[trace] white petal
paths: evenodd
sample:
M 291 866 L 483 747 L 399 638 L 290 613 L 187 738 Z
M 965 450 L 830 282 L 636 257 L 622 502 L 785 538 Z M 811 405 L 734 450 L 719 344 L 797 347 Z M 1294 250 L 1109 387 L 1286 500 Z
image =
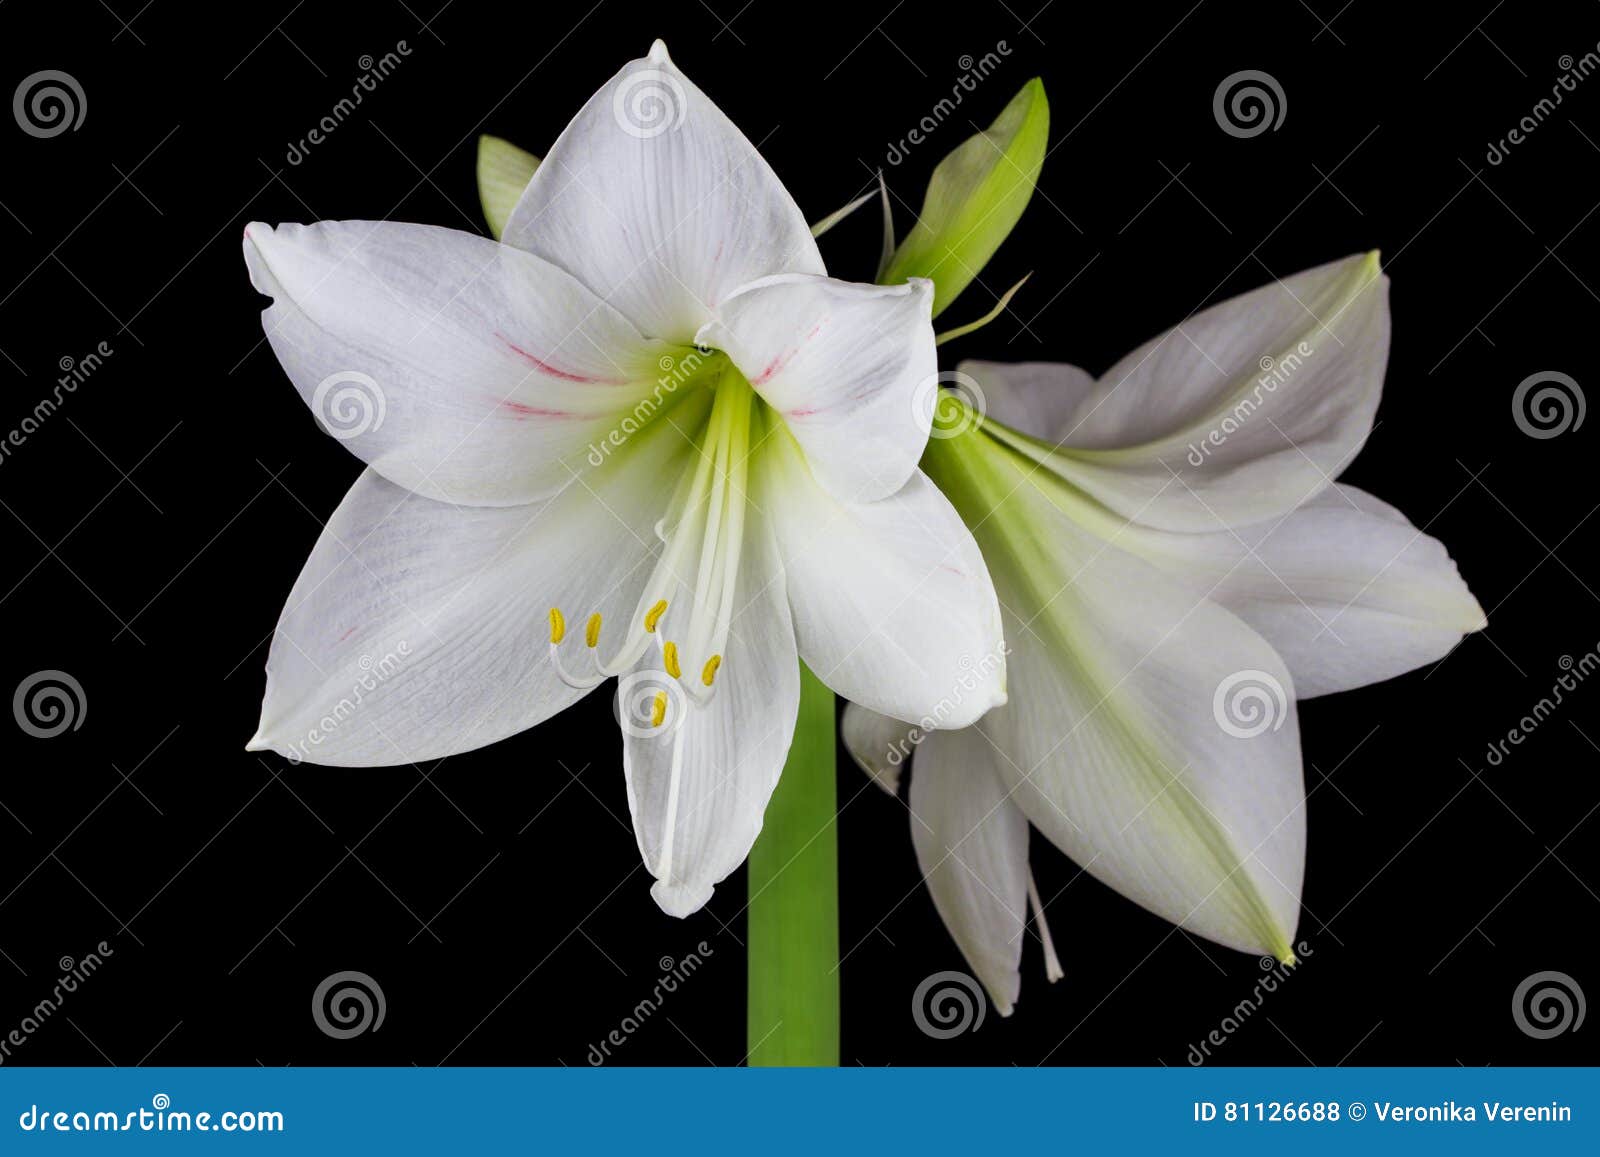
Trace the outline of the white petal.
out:
M 951 389 L 975 396 L 963 398 L 986 415 L 1033 437 L 1054 442 L 1069 417 L 1095 388 L 1094 377 L 1078 367 L 1064 363 L 1033 362 L 1023 363 L 998 363 L 969 360 L 960 363 L 956 371 L 971 380 L 951 382 Z
M 1019 968 L 1027 907 L 1028 824 L 1021 809 L 1010 800 L 994 767 L 998 754 L 978 728 L 929 735 L 918 751 L 910 788 L 911 831 L 917 859 L 937 909 L 955 941 L 1002 1016 L 1011 1014 L 1020 986 Z
M 1007 613 L 1011 699 L 979 723 L 1006 756 L 994 764 L 1030 821 L 1090 873 L 1158 915 L 1231 947 L 1286 956 L 1296 924 L 1305 850 L 1304 797 L 1292 679 L 1273 649 L 1240 620 L 1122 550 L 1093 537 L 1026 483 L 978 531 Z M 996 526 L 1021 520 L 1033 530 L 1019 559 Z M 1250 706 L 1262 707 L 1264 723 L 1247 717 Z
M 920 729 L 903 721 L 879 713 L 852 702 L 846 704 L 841 724 L 841 739 L 854 761 L 877 785 L 890 795 L 898 795 L 901 771 L 916 746 L 924 737 Z
M 1270 642 L 1287 663 L 1300 699 L 1385 680 L 1443 657 L 1469 632 L 1484 628 L 1486 620 L 1442 543 L 1416 529 L 1397 509 L 1353 487 L 1337 485 L 1281 519 L 1211 534 L 1175 534 L 1142 530 L 1132 532 L 1123 543 L 1232 610 Z
M 656 543 L 652 528 L 664 502 L 656 473 L 679 468 L 693 449 L 676 431 L 662 423 L 638 435 L 625 471 L 614 462 L 546 502 L 518 507 L 453 507 L 403 490 L 368 469 L 329 520 L 286 603 L 271 646 L 260 729 L 250 746 L 319 764 L 365 766 L 418 762 L 470 750 L 531 727 L 582 696 L 559 679 L 549 661 L 548 608 L 558 605 L 578 626 L 562 647 L 567 665 L 587 674 L 581 624 L 594 611 L 620 626 L 635 610 Z
M 823 263 L 803 215 L 770 167 L 740 131 L 670 60 L 658 40 L 646 58 L 630 62 L 592 97 L 549 151 L 511 216 L 503 239 L 568 269 L 652 336 L 686 342 L 711 315 L 711 310 L 737 287 L 759 277 L 782 272 L 823 273 Z
M 665 913 L 683 918 L 708 902 L 715 886 L 744 860 L 761 829 L 764 812 L 787 757 L 799 703 L 799 665 L 783 580 L 769 532 L 755 508 L 748 510 L 737 595 L 739 603 L 711 701 L 704 707 L 688 704 L 683 691 L 658 671 L 645 670 L 618 684 L 618 710 L 624 726 L 624 765 L 635 832 L 646 867 L 656 879 L 651 893 Z M 668 693 L 667 717 L 660 728 L 649 727 L 650 704 L 660 689 Z
M 656 362 L 670 347 L 644 340 L 631 324 L 566 273 L 538 258 L 474 235 L 427 226 L 387 222 L 324 222 L 312 225 L 247 226 L 243 251 L 256 289 L 276 299 L 262 315 L 267 337 L 293 383 L 326 429 L 385 477 L 413 491 L 448 502 L 509 506 L 543 497 L 571 480 L 590 448 L 645 396 L 660 373 Z
M 1372 253 L 1303 272 L 1206 310 L 1130 354 L 1099 379 L 1097 387 L 1046 441 L 1065 448 L 1048 456 L 1054 470 L 1123 516 L 1164 530 L 1205 531 L 1277 517 L 1317 495 L 1347 465 L 1367 438 L 1379 400 L 1390 338 L 1387 284 Z
M 696 334 L 696 344 L 724 349 L 758 392 L 780 414 L 803 448 L 819 481 L 841 499 L 867 502 L 897 492 L 914 470 L 929 435 L 937 362 L 931 321 L 932 283 L 922 279 L 896 286 L 874 286 L 803 275 L 785 275 L 745 285 L 720 305 L 717 318 Z
M 949 502 L 919 470 L 898 494 L 874 503 L 851 503 L 836 499 L 813 480 L 797 445 L 779 429 L 761 446 L 759 466 L 765 480 L 766 502 L 787 576 L 789 600 L 802 658 L 824 683 L 849 700 L 927 728 L 967 726 L 1005 696 L 1005 647 L 994 589 L 975 541 Z

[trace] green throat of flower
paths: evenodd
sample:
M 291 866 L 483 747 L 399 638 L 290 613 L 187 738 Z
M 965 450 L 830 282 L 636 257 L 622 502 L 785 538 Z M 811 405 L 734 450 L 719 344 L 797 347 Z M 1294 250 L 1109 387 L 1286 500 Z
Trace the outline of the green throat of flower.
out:
M 559 607 L 550 608 L 550 656 L 558 676 L 571 687 L 588 688 L 637 668 L 654 645 L 661 678 L 650 709 L 650 726 L 676 728 L 680 720 L 672 716 L 687 706 L 705 706 L 714 695 L 734 612 L 743 543 L 753 431 L 759 443 L 765 408 L 742 373 L 724 355 L 714 353 L 715 364 L 697 376 L 691 390 L 710 389 L 711 409 L 654 532 L 663 545 L 611 659 L 602 659 L 600 652 L 604 624 L 600 613 L 590 613 L 582 633 L 588 671 L 575 671 L 562 660 L 568 632 L 565 617 Z
M 1125 549 L 1127 522 L 1046 465 L 1056 448 L 977 414 L 953 395 L 946 398 L 921 466 L 952 502 L 977 539 L 1003 602 L 1027 623 L 1023 634 L 1036 637 L 1066 678 L 1091 689 L 1095 712 L 1123 752 L 1128 773 L 1139 777 L 1138 795 L 1151 801 L 1142 817 L 1193 842 L 1211 863 L 1221 900 L 1234 908 L 1281 962 L 1292 963 L 1295 953 L 1259 887 L 1241 867 L 1249 858 L 1183 777 L 1168 770 L 1187 766 L 1186 756 L 1166 737 L 1141 725 L 1139 712 L 1123 700 L 1125 673 L 1099 659 L 1094 624 L 1083 622 L 1073 591 L 1096 556 L 1094 548 L 1080 556 L 1052 534 L 1052 521 L 1063 515 L 1104 545 L 1096 549 Z

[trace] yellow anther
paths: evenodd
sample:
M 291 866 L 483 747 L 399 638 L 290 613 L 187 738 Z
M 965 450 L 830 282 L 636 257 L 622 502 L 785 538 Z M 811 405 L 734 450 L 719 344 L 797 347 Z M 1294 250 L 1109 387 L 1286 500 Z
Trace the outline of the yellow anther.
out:
M 647 612 L 644 617 L 644 625 L 647 633 L 655 633 L 658 624 L 668 605 L 667 600 L 662 599 L 656 602 Z
M 663 662 L 666 672 L 675 679 L 681 677 L 681 670 L 676 643 L 667 640 L 663 648 Z
M 664 722 L 667 710 L 668 696 L 665 691 L 658 691 L 655 695 L 652 706 L 651 723 L 652 727 L 659 727 Z
M 566 629 L 564 617 L 558 607 L 553 607 L 549 609 L 550 641 L 552 645 L 559 645 L 563 640 Z
M 593 613 L 588 620 L 585 629 L 585 639 L 588 647 L 593 648 L 597 646 L 600 634 L 602 622 L 602 616 L 598 613 Z
M 722 661 L 721 655 L 713 655 L 705 664 L 701 676 L 703 684 L 708 687 L 712 686 L 717 671 Z

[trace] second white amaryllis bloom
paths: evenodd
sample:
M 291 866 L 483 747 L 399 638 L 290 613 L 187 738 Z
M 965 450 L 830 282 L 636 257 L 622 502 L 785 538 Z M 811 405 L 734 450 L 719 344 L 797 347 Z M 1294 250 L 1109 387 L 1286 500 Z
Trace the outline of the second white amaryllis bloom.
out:
M 1386 279 L 1371 253 L 1306 271 L 1206 310 L 1140 347 L 1098 379 L 1070 365 L 965 363 L 960 370 L 989 413 L 979 428 L 936 432 L 924 464 L 976 531 L 1005 609 L 1011 700 L 967 731 L 909 735 L 904 725 L 853 705 L 845 715 L 845 741 L 866 769 L 893 791 L 901 762 L 916 748 L 910 793 L 912 839 L 936 906 L 1003 1014 L 1016 998 L 1027 907 L 1035 906 L 1049 973 L 1059 975 L 1028 866 L 1030 824 L 1097 878 L 1167 920 L 1233 948 L 1292 959 L 1306 849 L 1305 798 L 1295 700 L 1384 680 L 1441 657 L 1486 620 L 1443 546 L 1378 498 L 1334 481 L 1367 440 L 1382 390 L 1390 329 Z
M 274 352 L 320 420 L 370 466 L 331 518 L 289 598 L 273 640 L 257 747 L 346 767 L 423 761 L 477 748 L 537 724 L 615 676 L 633 826 L 661 908 L 678 916 L 697 910 L 750 849 L 791 742 L 802 659 L 836 692 L 902 719 L 950 709 L 951 688 L 1000 640 L 999 606 L 976 544 L 948 502 L 917 468 L 931 421 L 916 392 L 936 374 L 929 282 L 878 287 L 830 280 L 801 212 L 755 148 L 672 63 L 660 42 L 596 93 L 556 142 L 523 193 L 499 243 L 466 233 L 384 221 L 248 227 L 244 249 L 254 285 L 275 299 L 263 318 Z M 954 705 L 951 724 L 969 723 L 1004 695 L 1001 669 Z

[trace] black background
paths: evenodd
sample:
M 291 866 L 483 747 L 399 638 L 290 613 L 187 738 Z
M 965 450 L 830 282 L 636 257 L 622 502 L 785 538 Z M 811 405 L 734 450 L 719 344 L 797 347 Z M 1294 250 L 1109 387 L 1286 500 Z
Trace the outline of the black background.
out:
M 660 964 L 708 943 L 708 964 L 614 1055 L 616 1063 L 738 1064 L 744 1056 L 742 871 L 686 923 L 657 911 L 631 833 L 608 695 L 488 750 L 422 767 L 332 771 L 249 754 L 269 634 L 296 573 L 359 463 L 317 429 L 266 347 L 238 246 L 244 222 L 386 217 L 482 231 L 473 178 L 476 133 L 488 130 L 542 153 L 588 94 L 656 37 L 762 149 L 813 220 L 862 192 L 889 152 L 977 58 L 1005 41 L 1011 53 L 953 118 L 887 172 L 904 231 L 933 164 L 1036 74 L 1052 99 L 1052 150 L 1026 220 L 948 319 L 966 321 L 1026 270 L 1035 273 L 1012 314 L 945 355 L 1074 361 L 1095 371 L 1202 305 L 1335 257 L 1380 247 L 1393 282 L 1394 347 L 1376 433 L 1345 477 L 1391 501 L 1449 545 L 1491 623 L 1436 667 L 1302 707 L 1311 846 L 1300 933 L 1313 955 L 1214 1056 L 1221 1064 L 1592 1063 L 1600 1025 L 1537 1041 L 1513 1024 L 1511 992 L 1529 973 L 1556 968 L 1596 995 L 1598 686 L 1585 686 L 1498 768 L 1484 754 L 1598 640 L 1593 420 L 1549 441 L 1526 437 L 1512 420 L 1511 391 L 1530 373 L 1563 370 L 1592 392 L 1600 301 L 1600 78 L 1590 78 L 1497 167 L 1484 156 L 1600 37 L 1596 5 L 1305 3 L 1157 5 L 981 0 L 954 6 L 740 2 L 446 5 L 430 0 L 196 8 L 160 0 L 11 0 L 0 13 L 3 92 L 42 68 L 68 71 L 86 90 L 88 116 L 77 131 L 37 140 L 0 117 L 0 429 L 15 429 L 61 372 L 104 340 L 114 353 L 42 427 L 0 461 L 0 690 L 43 668 L 70 672 L 87 696 L 80 728 L 46 741 L 0 726 L 0 1034 L 51 992 L 58 962 L 109 941 L 115 956 L 5 1063 L 575 1064 L 650 991 Z M 840 762 L 844 1063 L 1174 1064 L 1251 992 L 1259 962 L 1185 935 L 1115 896 L 1039 841 L 1034 863 L 1068 975 L 1049 987 L 1031 936 L 1018 1011 L 949 1041 L 923 1036 L 909 1010 L 919 980 L 962 963 L 918 881 L 903 807 Z M 346 1041 L 319 1032 L 307 1006 L 320 979 L 346 968 L 370 973 L 387 997 L 383 1028 Z M 1242 140 L 1221 132 L 1211 102 L 1221 79 L 1244 68 L 1268 71 L 1284 88 L 1288 113 L 1278 130 Z M 377 57 L 406 41 L 410 57 L 298 166 L 284 158 Z M 870 279 L 879 236 L 870 208 L 822 242 L 837 275 Z

